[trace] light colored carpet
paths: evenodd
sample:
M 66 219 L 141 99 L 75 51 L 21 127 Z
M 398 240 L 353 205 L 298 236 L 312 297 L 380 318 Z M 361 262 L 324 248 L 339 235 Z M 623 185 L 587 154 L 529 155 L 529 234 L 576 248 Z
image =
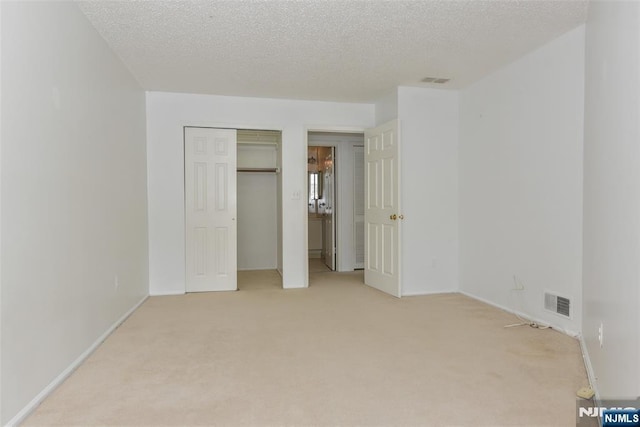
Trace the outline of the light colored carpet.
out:
M 318 258 L 309 258 L 308 263 L 308 269 L 309 273 L 313 273 L 332 272 L 329 267 L 325 264 L 324 259 Z
M 236 292 L 195 294 L 149 298 L 102 346 L 26 420 L 25 425 L 123 425 L 380 426 L 554 426 L 575 426 L 575 390 L 588 384 L 578 342 L 554 330 L 539 330 L 528 327 L 502 328 L 515 320 L 511 315 L 457 293 L 397 299 L 362 285 L 362 272 L 311 275 L 310 289 L 284 290 L 271 286 Z
M 282 290 L 282 278 L 277 270 L 250 270 L 248 271 L 238 271 L 238 275 L 237 279 L 238 289 L 242 291 L 261 290 L 269 289 L 272 290 Z

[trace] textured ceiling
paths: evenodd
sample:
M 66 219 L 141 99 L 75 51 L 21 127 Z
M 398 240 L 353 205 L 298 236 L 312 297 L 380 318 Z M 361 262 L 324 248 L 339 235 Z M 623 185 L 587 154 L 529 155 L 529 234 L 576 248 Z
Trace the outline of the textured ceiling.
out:
M 584 22 L 587 12 L 587 1 L 478 1 L 431 0 L 427 1 L 324 1 L 82 1 L 77 4 L 146 90 L 281 98 L 359 102 L 372 102 L 401 85 L 447 88 L 463 87 Z M 423 77 L 451 77 L 450 83 L 443 85 L 419 83 Z

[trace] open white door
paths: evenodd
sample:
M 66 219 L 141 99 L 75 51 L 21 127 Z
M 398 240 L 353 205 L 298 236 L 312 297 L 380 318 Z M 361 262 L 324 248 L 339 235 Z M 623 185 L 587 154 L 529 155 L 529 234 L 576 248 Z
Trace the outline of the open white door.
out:
M 237 290 L 237 266 L 236 187 L 236 130 L 207 128 L 186 127 L 184 135 L 185 147 L 185 197 L 186 219 L 186 292 L 193 292 Z
M 365 251 L 365 217 L 365 198 L 364 194 L 365 190 L 364 146 L 356 146 L 354 149 L 354 187 L 353 191 L 354 199 L 354 217 L 353 221 L 354 233 L 354 269 L 364 269 Z
M 335 147 L 329 147 L 329 152 L 322 161 L 324 166 L 323 177 L 324 181 L 323 190 L 323 197 L 325 205 L 324 218 L 324 262 L 330 270 L 335 271 L 336 269 L 335 212 L 335 186 L 334 167 Z
M 398 121 L 394 120 L 379 127 L 365 131 L 365 284 L 397 297 L 401 297 L 400 264 L 400 236 L 399 229 L 400 221 L 403 217 L 400 212 L 399 152 Z

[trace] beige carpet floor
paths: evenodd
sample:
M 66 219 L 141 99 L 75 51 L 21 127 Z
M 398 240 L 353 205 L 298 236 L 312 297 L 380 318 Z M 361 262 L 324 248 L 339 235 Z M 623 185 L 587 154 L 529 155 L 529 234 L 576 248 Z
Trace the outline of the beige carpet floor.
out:
M 310 273 L 332 272 L 331 271 L 327 266 L 324 261 L 324 259 L 318 258 L 309 258 L 308 261 L 308 269 L 309 273 Z
M 575 426 L 575 390 L 588 384 L 578 342 L 558 332 L 527 327 L 503 328 L 516 320 L 510 314 L 456 293 L 395 299 L 362 284 L 362 272 L 312 274 L 309 289 L 284 290 L 252 280 L 261 273 L 250 272 L 242 275 L 248 285 L 236 292 L 194 294 L 149 298 L 103 345 L 26 420 L 25 425 L 107 425 L 332 426 Z M 275 272 L 264 272 L 265 281 L 276 281 Z
M 282 290 L 282 279 L 279 273 L 275 270 L 252 270 L 250 271 L 238 271 L 238 288 L 240 291 L 251 290 Z

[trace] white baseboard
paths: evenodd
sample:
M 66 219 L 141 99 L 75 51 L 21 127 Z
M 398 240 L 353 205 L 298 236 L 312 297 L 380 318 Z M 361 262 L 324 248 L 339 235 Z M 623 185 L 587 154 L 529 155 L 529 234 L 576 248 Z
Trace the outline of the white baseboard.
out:
M 145 302 L 148 296 L 145 296 L 126 313 L 119 319 L 104 333 L 86 350 L 60 374 L 50 383 L 30 402 L 10 420 L 7 422 L 6 427 L 12 427 L 20 424 L 37 408 L 39 404 L 71 375 L 108 337 L 112 332 L 116 329 L 138 308 Z
M 447 290 L 438 290 L 434 291 L 428 291 L 406 292 L 402 292 L 401 297 L 423 296 L 427 295 L 446 294 L 450 294 L 457 293 L 457 291 Z
M 308 251 L 308 258 L 313 259 L 318 259 L 322 258 L 322 249 L 312 249 Z
M 597 388 L 597 383 L 595 373 L 591 362 L 586 344 L 582 335 L 580 335 L 579 338 L 580 345 L 585 365 L 590 386 L 595 393 L 594 398 L 594 402 L 600 402 L 601 398 Z
M 463 291 L 458 291 L 459 293 L 492 306 L 525 319 L 531 322 L 534 322 L 540 325 L 547 325 L 555 330 L 563 333 L 574 338 L 578 339 L 580 335 L 578 332 L 567 330 L 555 323 L 533 317 L 531 315 L 520 312 L 506 307 L 470 293 Z
M 167 292 L 150 292 L 150 295 L 148 296 L 171 296 L 180 295 L 184 295 L 187 293 L 184 291 L 169 291 Z

